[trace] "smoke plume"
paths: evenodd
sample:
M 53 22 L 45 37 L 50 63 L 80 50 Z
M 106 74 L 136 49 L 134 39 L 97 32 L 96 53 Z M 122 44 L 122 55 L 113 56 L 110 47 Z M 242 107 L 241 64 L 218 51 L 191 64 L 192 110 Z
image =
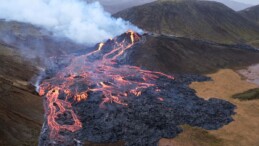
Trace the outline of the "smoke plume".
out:
M 26 23 L 30 23 L 34 25 L 42 27 L 52 32 L 57 36 L 67 37 L 72 40 L 78 43 L 83 43 L 88 45 L 92 45 L 102 41 L 120 34 L 130 29 L 136 31 L 140 33 L 142 31 L 130 23 L 119 18 L 120 19 L 113 18 L 109 13 L 105 12 L 101 5 L 97 2 L 91 3 L 87 3 L 86 1 L 78 0 L 2 0 L 0 7 L 1 12 L 0 14 L 0 18 L 4 19 L 8 21 L 17 21 Z

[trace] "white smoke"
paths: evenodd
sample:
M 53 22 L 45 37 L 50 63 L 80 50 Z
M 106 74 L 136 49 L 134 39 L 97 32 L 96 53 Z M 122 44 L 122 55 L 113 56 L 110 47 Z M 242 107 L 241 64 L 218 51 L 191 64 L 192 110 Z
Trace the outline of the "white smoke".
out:
M 45 28 L 53 33 L 54 35 L 67 37 L 76 42 L 91 45 L 113 37 L 118 35 L 130 29 L 141 33 L 141 30 L 129 23 L 121 19 L 112 18 L 110 14 L 104 11 L 102 7 L 98 2 L 90 3 L 86 3 L 86 1 L 76 0 L 1 0 L 0 8 L 1 12 L 0 14 L 0 18 L 8 20 L 23 22 L 28 23 L 39 26 Z

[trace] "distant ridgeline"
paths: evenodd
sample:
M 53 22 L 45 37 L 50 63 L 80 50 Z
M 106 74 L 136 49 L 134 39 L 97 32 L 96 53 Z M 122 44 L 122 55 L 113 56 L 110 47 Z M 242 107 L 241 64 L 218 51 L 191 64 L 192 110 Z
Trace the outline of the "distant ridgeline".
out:
M 255 44 L 256 41 L 259 40 L 259 26 L 252 21 L 248 20 L 237 12 L 218 2 L 208 1 L 184 0 L 162 0 L 139 6 L 124 10 L 113 15 L 116 17 L 121 17 L 129 21 L 143 29 L 147 31 L 164 34 L 167 34 L 185 37 L 194 38 L 218 42 L 221 43 L 248 43 Z

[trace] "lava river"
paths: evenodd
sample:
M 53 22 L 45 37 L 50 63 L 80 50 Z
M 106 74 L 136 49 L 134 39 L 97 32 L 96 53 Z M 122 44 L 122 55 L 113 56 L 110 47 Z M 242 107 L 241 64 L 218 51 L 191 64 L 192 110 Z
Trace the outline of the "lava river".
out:
M 196 107 L 195 110 L 206 107 L 207 108 L 216 107 L 208 113 L 214 112 L 221 115 L 217 120 L 215 128 L 207 123 L 204 126 L 205 121 L 214 121 L 213 116 L 208 116 L 208 119 L 203 119 L 203 122 L 190 123 L 194 121 L 186 121 L 187 117 L 181 118 L 180 116 L 190 114 L 194 109 L 188 108 L 183 109 L 187 114 L 180 113 L 175 126 L 182 124 L 187 124 L 200 126 L 209 129 L 214 129 L 232 121 L 231 116 L 234 108 L 231 104 L 220 101 L 205 101 L 199 98 L 190 90 L 184 85 L 179 86 L 176 82 L 173 76 L 167 75 L 163 73 L 145 70 L 135 66 L 122 64 L 118 60 L 122 59 L 127 56 L 127 51 L 142 41 L 140 35 L 131 31 L 129 31 L 121 36 L 107 41 L 107 42 L 98 44 L 95 51 L 79 56 L 73 58 L 69 65 L 59 71 L 52 77 L 43 81 L 40 86 L 39 94 L 45 98 L 46 122 L 48 138 L 52 142 L 62 141 L 65 146 L 67 138 L 64 133 L 76 133 L 81 130 L 85 130 L 89 132 L 92 127 L 98 128 L 99 127 L 109 128 L 109 126 L 91 126 L 89 129 L 85 123 L 91 124 L 89 119 L 85 118 L 84 114 L 93 114 L 92 119 L 96 116 L 98 109 L 103 109 L 103 112 L 107 112 L 110 105 L 116 104 L 124 108 L 132 108 L 127 104 L 132 101 L 128 97 L 137 98 L 133 104 L 137 104 L 141 103 L 138 98 L 150 98 L 144 102 L 151 102 L 153 95 L 156 101 L 149 104 L 144 104 L 139 108 L 143 108 L 146 106 L 150 106 L 154 103 L 159 102 L 159 108 L 155 109 L 160 111 L 167 110 L 161 115 L 169 111 L 173 112 L 168 116 L 164 116 L 160 119 L 168 119 L 167 124 L 163 124 L 169 126 L 172 121 L 172 116 L 177 117 L 178 112 L 174 112 L 182 108 L 184 103 L 189 107 Z M 105 136 L 98 138 L 93 138 L 93 133 L 89 134 L 81 134 L 81 137 L 88 137 L 83 140 L 95 139 L 93 141 L 99 142 L 103 141 L 111 140 L 111 142 L 122 139 L 126 139 L 130 137 L 115 136 L 116 132 L 113 133 L 105 140 Z M 179 128 L 175 131 L 168 127 L 164 129 L 171 129 L 171 136 L 166 136 L 162 134 L 155 136 L 155 140 L 150 143 L 155 144 L 160 137 L 174 137 L 176 133 L 180 132 Z M 82 104 L 95 96 L 101 99 L 97 108 L 90 104 Z M 173 89 L 165 89 L 168 88 L 183 88 L 180 90 L 186 90 L 186 94 L 193 97 L 188 100 L 184 98 L 180 98 L 180 91 Z M 170 107 L 160 105 L 161 102 L 169 104 L 169 92 L 173 95 L 175 93 L 179 94 L 170 99 L 175 102 L 170 102 Z M 217 108 L 222 107 L 215 104 L 225 105 L 224 112 Z M 131 130 L 124 130 L 116 135 L 126 135 L 121 133 L 125 133 Z M 201 110 L 201 114 L 208 115 L 206 110 Z M 142 142 L 135 142 L 139 145 L 146 144 L 143 140 Z M 146 124 L 155 121 L 151 118 Z M 122 113 L 121 110 L 117 110 L 111 114 L 118 112 Z M 128 145 L 135 145 L 129 143 L 132 141 L 128 140 Z M 81 142 L 74 137 L 74 141 Z M 74 105 L 82 103 L 79 107 Z M 92 123 L 97 125 L 98 121 Z M 131 122 L 138 118 L 135 117 Z M 141 112 L 146 109 L 140 109 Z M 119 121 L 124 118 L 118 118 Z M 151 94 L 146 91 L 150 90 Z M 152 116 L 151 112 L 148 116 Z M 152 129 L 151 125 L 148 129 Z M 111 119 L 116 121 L 116 118 Z M 174 107 L 178 109 L 173 110 Z M 79 116 L 77 113 L 81 113 Z M 123 123 L 117 124 L 122 125 Z M 179 106 L 181 102 L 181 107 Z M 197 104 L 197 106 L 192 106 Z M 83 109 L 88 108 L 88 110 Z M 154 131 L 149 133 L 154 133 Z
M 92 52 L 73 59 L 70 65 L 58 73 L 54 78 L 44 81 L 40 86 L 39 94 L 42 96 L 46 95 L 48 107 L 47 122 L 50 128 L 50 136 L 52 139 L 61 138 L 59 134 L 60 130 L 66 130 L 74 132 L 80 129 L 82 125 L 76 114 L 74 112 L 72 108 L 71 102 L 79 102 L 83 100 L 87 100 L 89 92 L 102 92 L 103 96 L 103 100 L 100 105 L 100 108 L 105 108 L 105 103 L 115 103 L 127 106 L 127 104 L 122 101 L 130 94 L 137 96 L 141 95 L 141 90 L 155 85 L 153 81 L 157 79 L 159 74 L 170 79 L 174 79 L 172 76 L 164 74 L 160 72 L 154 72 L 140 69 L 139 67 L 126 65 L 116 66 L 116 59 L 122 56 L 127 49 L 131 48 L 134 44 L 140 40 L 140 36 L 132 31 L 128 31 L 125 35 L 128 35 L 122 40 L 109 40 L 114 46 L 109 50 L 102 50 L 105 45 L 104 43 L 100 43 L 95 51 Z M 64 114 L 66 112 L 70 113 L 74 124 L 62 125 L 56 122 L 56 118 L 60 115 Z M 70 88 L 77 83 L 82 82 L 87 85 L 87 89 L 82 90 L 78 87 Z M 66 99 L 59 99 L 60 96 Z M 157 89 L 158 93 L 159 89 Z

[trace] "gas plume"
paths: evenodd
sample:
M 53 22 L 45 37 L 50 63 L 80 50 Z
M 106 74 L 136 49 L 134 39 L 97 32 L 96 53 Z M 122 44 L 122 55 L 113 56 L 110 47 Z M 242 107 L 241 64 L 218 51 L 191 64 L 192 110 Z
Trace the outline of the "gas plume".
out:
M 55 36 L 59 36 L 66 37 L 78 43 L 82 43 L 88 45 L 93 45 L 97 43 L 116 36 L 125 32 L 130 29 L 135 31 L 141 33 L 140 29 L 126 21 L 125 21 L 120 18 L 117 19 L 112 17 L 108 12 L 105 12 L 101 5 L 98 2 L 88 3 L 86 1 L 78 0 L 16 0 L 2 0 L 0 7 L 1 12 L 0 15 L 0 19 L 4 19 L 8 21 L 15 21 L 27 23 L 42 27 L 52 32 Z

